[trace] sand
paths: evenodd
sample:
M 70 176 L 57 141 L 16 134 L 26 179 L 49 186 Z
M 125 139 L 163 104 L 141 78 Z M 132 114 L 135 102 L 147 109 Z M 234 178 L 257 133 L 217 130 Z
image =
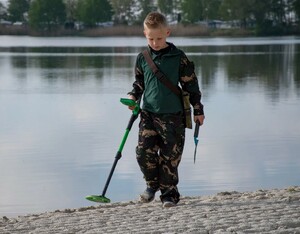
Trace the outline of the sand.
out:
M 159 199 L 147 204 L 143 204 L 138 201 L 133 201 L 118 203 L 104 204 L 76 209 L 72 209 L 60 210 L 38 214 L 32 214 L 15 218 L 0 217 L 0 233 L 73 233 L 277 233 L 300 233 L 300 186 L 296 186 L 283 189 L 260 190 L 252 192 L 224 192 L 209 196 L 189 197 L 183 197 L 176 207 L 168 208 L 162 208 Z

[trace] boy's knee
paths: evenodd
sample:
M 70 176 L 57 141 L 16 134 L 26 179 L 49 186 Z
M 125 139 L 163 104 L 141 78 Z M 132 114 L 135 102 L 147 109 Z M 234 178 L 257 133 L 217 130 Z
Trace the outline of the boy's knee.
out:
M 136 148 L 136 158 L 139 164 L 141 165 L 152 164 L 156 164 L 156 163 L 158 159 L 156 153 L 156 151 L 151 149 L 145 149 L 138 146 Z
M 145 158 L 146 154 L 146 151 L 143 149 L 137 146 L 136 149 L 136 157 L 138 161 L 143 160 L 141 159 Z

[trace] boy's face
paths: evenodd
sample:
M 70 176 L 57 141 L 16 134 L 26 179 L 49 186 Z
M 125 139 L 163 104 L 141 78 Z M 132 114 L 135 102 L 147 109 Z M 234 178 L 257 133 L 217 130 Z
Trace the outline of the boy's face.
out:
M 161 27 L 153 29 L 152 28 L 144 27 L 144 34 L 150 47 L 154 50 L 157 51 L 161 49 L 165 48 L 168 46 L 166 42 L 167 37 L 170 35 L 170 31 L 169 28 L 165 27 Z

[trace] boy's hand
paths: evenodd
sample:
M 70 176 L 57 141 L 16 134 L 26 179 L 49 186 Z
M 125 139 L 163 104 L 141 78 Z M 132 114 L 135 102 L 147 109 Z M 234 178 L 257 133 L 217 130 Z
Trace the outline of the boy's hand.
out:
M 195 115 L 194 117 L 194 121 L 196 124 L 197 120 L 200 124 L 200 126 L 203 125 L 205 117 L 204 115 Z
M 128 95 L 128 99 L 130 99 L 136 101 L 134 96 L 130 95 Z M 129 109 L 133 111 L 135 108 L 135 106 L 128 106 L 128 110 Z

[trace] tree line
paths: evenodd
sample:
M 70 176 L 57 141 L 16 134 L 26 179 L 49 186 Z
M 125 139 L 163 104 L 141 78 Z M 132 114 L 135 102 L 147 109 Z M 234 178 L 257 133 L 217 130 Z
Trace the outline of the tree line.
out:
M 64 25 L 72 29 L 74 22 L 80 22 L 86 27 L 95 27 L 101 25 L 105 22 L 113 22 L 114 25 L 140 25 L 149 11 L 159 11 L 166 15 L 170 22 L 186 24 L 194 24 L 204 22 L 217 21 L 225 21 L 242 28 L 251 28 L 255 30 L 257 34 L 285 33 L 292 29 L 299 29 L 300 7 L 300 0 L 195 0 L 96 0 L 8 0 L 7 8 L 0 2 L 0 18 L 14 22 L 22 22 L 27 24 L 32 28 L 38 30 L 51 30 Z

